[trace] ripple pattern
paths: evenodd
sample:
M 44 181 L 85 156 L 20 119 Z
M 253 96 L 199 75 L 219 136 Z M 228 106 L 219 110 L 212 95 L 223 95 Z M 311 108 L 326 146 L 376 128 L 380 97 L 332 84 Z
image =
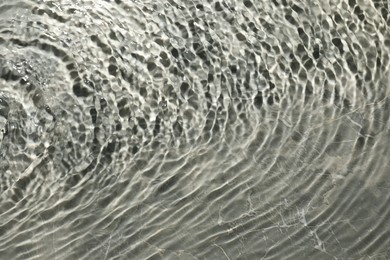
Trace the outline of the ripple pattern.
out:
M 1 259 L 390 259 L 389 193 L 390 111 L 389 65 L 390 41 L 388 6 L 384 1 L 333 1 L 285 0 L 206 1 L 68 0 L 5 0 L 0 2 L 0 252 Z

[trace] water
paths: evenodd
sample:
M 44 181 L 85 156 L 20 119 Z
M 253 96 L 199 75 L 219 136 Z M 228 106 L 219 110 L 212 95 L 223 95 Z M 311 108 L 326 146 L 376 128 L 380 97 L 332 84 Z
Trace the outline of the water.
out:
M 0 4 L 0 193 L 0 259 L 389 259 L 389 154 L 389 54 L 390 42 L 388 6 L 385 2 L 357 1 L 333 1 L 325 2 L 276 0 L 270 1 L 160 1 L 2 0 Z

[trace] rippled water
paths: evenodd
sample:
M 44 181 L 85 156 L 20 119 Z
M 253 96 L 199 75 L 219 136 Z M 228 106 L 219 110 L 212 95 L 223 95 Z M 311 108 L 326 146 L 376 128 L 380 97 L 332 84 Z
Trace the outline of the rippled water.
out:
M 390 259 L 389 192 L 390 188 L 389 71 L 390 35 L 387 2 L 363 0 L 334 1 L 244 0 L 203 1 L 59 0 L 1 0 L 0 5 L 0 180 L 0 259 Z

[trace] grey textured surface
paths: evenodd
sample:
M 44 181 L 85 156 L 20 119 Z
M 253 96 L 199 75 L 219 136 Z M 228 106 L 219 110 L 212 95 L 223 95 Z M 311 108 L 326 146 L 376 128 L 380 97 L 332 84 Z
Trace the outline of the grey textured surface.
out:
M 261 1 L 161 1 L 1 0 L 0 5 L 0 211 L 0 259 L 389 259 L 389 137 L 389 58 L 390 38 L 387 1 L 293 1 L 283 0 Z

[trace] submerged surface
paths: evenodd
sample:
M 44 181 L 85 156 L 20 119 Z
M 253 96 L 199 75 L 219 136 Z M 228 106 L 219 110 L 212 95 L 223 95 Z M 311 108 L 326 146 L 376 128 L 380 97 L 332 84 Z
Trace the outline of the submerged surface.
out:
M 376 1 L 292 1 L 284 0 L 262 1 L 156 1 L 4 0 L 0 2 L 0 181 L 0 256 L 5 259 L 389 259 L 389 170 L 389 58 L 390 38 L 387 4 Z

